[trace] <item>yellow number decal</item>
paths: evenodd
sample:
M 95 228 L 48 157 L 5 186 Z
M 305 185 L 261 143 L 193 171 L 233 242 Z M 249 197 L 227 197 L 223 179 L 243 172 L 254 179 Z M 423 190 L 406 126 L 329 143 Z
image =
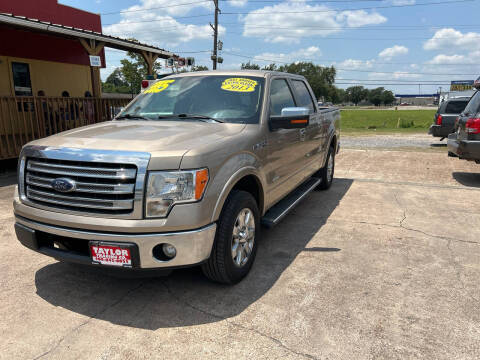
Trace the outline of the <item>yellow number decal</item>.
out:
M 170 84 L 174 82 L 176 80 L 161 80 L 151 85 L 146 91 L 145 89 L 144 93 L 158 93 L 168 88 Z
M 229 78 L 225 80 L 224 80 L 221 86 L 221 89 L 228 91 L 237 92 L 251 92 L 255 91 L 255 88 L 258 83 L 255 81 L 250 79 L 244 78 Z

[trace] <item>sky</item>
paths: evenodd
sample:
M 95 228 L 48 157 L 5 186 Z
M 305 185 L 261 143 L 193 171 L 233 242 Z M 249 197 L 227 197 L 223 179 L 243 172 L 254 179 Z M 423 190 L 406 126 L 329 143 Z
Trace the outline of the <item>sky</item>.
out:
M 219 0 L 220 16 L 219 40 L 223 41 L 223 49 L 219 54 L 225 59 L 218 69 L 239 69 L 241 64 L 250 61 L 263 66 L 274 62 L 279 65 L 297 61 L 310 61 L 323 66 L 335 66 L 337 70 L 336 85 L 343 88 L 356 85 L 372 88 L 382 86 L 399 94 L 429 94 L 448 89 L 451 80 L 474 80 L 480 75 L 480 0 L 289 0 Z M 205 65 L 212 69 L 211 52 L 213 45 L 213 32 L 209 24 L 213 20 L 214 4 L 212 0 L 58 0 L 63 4 L 101 14 L 103 33 L 126 38 L 133 37 L 144 43 L 155 45 L 185 57 L 194 56 L 197 65 Z M 103 80 L 120 64 L 125 52 L 106 48 L 107 68 L 100 71 Z

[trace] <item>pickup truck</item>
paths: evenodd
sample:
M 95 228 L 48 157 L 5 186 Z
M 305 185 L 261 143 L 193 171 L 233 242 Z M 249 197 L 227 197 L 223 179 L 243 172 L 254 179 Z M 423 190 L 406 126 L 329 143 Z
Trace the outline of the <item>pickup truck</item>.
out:
M 448 155 L 454 157 L 458 157 L 465 160 L 474 161 L 480 164 L 480 91 L 476 91 L 463 111 L 459 116 L 456 127 L 456 131 L 448 136 Z M 479 89 L 480 87 L 480 83 L 477 83 Z
M 200 265 L 205 275 L 213 281 L 229 284 L 237 283 L 248 273 L 255 258 L 262 225 L 269 227 L 276 224 L 313 189 L 329 189 L 333 180 L 336 155 L 339 149 L 339 131 L 340 111 L 334 107 L 320 112 L 311 87 L 304 77 L 285 73 L 262 71 L 208 71 L 173 75 L 159 80 L 138 96 L 113 120 L 68 131 L 29 143 L 22 148 L 18 168 L 18 185 L 14 199 L 15 227 L 18 239 L 26 247 L 57 259 L 105 268 L 121 268 L 130 270 L 165 269 Z
M 470 97 L 459 97 L 449 98 L 445 100 L 440 104 L 436 113 L 434 116 L 434 122 L 429 129 L 429 133 L 434 137 L 441 137 L 441 141 L 445 138 L 455 130 L 455 122 L 457 118 L 464 109 L 469 101 Z

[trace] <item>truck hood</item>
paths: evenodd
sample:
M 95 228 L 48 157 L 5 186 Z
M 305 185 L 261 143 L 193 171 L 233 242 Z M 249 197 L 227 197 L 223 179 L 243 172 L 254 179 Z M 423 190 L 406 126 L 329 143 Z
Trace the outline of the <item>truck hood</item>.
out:
M 148 152 L 154 157 L 164 157 L 166 168 L 178 168 L 183 154 L 192 149 L 214 143 L 239 133 L 245 128 L 245 124 L 219 123 L 210 123 L 198 121 L 141 121 L 124 120 L 120 121 L 111 121 L 74 129 L 32 142 L 32 145 L 44 146 L 108 150 Z

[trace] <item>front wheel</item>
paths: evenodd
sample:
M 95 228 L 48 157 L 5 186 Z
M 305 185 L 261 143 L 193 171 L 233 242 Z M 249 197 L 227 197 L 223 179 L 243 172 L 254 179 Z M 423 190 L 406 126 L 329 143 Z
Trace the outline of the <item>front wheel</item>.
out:
M 233 284 L 237 283 L 247 275 L 254 261 L 257 248 L 257 241 L 260 229 L 259 218 L 259 211 L 256 201 L 250 193 L 243 191 L 233 191 L 227 199 L 219 219 L 214 243 L 210 257 L 205 264 L 202 265 L 202 270 L 206 277 L 213 281 L 228 284 Z
M 326 190 L 330 188 L 332 184 L 334 176 L 335 162 L 335 151 L 332 145 L 329 149 L 325 165 L 322 169 L 319 170 L 318 174 L 322 180 L 320 184 L 317 188 L 319 190 Z

